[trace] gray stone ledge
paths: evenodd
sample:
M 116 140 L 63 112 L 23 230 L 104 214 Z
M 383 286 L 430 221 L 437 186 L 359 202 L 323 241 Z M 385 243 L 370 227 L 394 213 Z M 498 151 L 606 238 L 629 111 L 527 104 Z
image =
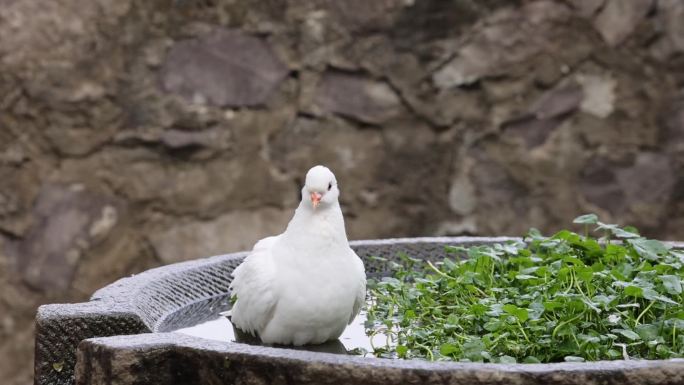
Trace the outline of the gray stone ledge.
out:
M 130 384 L 230 384 L 237 383 L 328 384 L 471 384 L 621 384 L 684 384 L 684 359 L 656 361 L 635 360 L 631 361 L 602 361 L 589 363 L 517 364 L 496 364 L 433 362 L 418 360 L 393 360 L 302 351 L 205 340 L 171 333 L 148 334 L 89 339 L 79 345 L 79 360 L 76 371 L 77 385 Z

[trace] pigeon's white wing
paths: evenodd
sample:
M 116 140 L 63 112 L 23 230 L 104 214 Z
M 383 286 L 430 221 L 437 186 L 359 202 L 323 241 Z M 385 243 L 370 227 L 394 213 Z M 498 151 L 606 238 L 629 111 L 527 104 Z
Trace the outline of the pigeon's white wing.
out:
M 257 242 L 252 251 L 238 267 L 231 273 L 234 278 L 230 286 L 232 296 L 236 296 L 237 300 L 231 310 L 233 324 L 240 329 L 253 335 L 257 332 L 263 330 L 272 318 L 276 304 L 276 295 L 273 285 L 276 273 L 272 253 L 272 246 L 279 237 L 268 237 Z
M 350 249 L 351 252 L 356 263 L 357 273 L 359 278 L 358 287 L 355 300 L 350 318 L 348 323 L 350 324 L 359 313 L 365 302 L 366 296 L 366 278 L 364 265 L 360 258 Z

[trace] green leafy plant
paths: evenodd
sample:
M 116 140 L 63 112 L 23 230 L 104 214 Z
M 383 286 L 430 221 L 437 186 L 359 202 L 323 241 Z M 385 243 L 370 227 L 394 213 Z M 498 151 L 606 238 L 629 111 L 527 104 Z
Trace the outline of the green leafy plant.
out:
M 373 347 L 376 355 L 386 357 L 509 363 L 530 362 L 587 361 L 630 358 L 661 359 L 684 356 L 684 311 L 682 289 L 684 253 L 658 241 L 644 238 L 633 228 L 601 223 L 594 214 L 577 217 L 573 222 L 584 227 L 583 235 L 565 229 L 547 238 L 533 228 L 521 242 L 468 247 L 446 247 L 450 257 L 435 263 L 402 256 L 402 263 L 392 263 L 392 276 L 369 282 L 370 294 L 366 326 L 368 334 L 385 333 L 387 344 Z M 601 234 L 600 239 L 588 236 L 591 227 Z

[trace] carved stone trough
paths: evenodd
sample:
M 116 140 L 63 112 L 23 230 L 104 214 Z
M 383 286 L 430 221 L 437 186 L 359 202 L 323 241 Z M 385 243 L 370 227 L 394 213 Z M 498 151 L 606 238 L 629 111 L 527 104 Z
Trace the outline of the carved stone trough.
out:
M 340 384 L 535 384 L 684 384 L 684 360 L 646 361 L 605 361 L 589 363 L 521 364 L 435 363 L 418 360 L 392 360 L 213 341 L 167 331 L 195 324 L 209 312 L 218 310 L 203 305 L 226 295 L 230 281 L 230 274 L 247 253 L 235 253 L 156 268 L 116 282 L 96 292 L 89 302 L 74 304 L 55 304 L 42 306 L 37 310 L 36 329 L 35 384 L 44 385 L 77 384 L 81 385 L 128 384 Z M 506 241 L 512 238 L 422 238 L 363 241 L 353 242 L 352 246 L 364 260 L 369 275 L 386 272 L 386 263 L 368 256 L 381 256 L 392 260 L 400 251 L 419 258 L 439 259 L 444 256 L 444 245 L 468 245 Z M 180 311 L 195 306 L 192 312 Z

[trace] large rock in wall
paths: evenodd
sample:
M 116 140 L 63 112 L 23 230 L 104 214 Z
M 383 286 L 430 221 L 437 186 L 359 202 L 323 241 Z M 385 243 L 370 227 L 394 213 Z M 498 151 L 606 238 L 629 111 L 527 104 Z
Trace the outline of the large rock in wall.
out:
M 283 228 L 297 202 L 304 171 L 318 162 L 331 166 L 339 178 L 349 234 L 352 239 L 447 234 L 519 235 L 533 225 L 549 233 L 567 225 L 576 214 L 592 211 L 611 221 L 640 226 L 649 236 L 684 240 L 684 30 L 680 21 L 684 8 L 679 0 L 582 0 L 558 1 L 384 0 L 380 1 L 286 0 L 155 0 L 151 1 L 5 0 L 0 5 L 0 358 L 0 383 L 21 385 L 31 381 L 32 319 L 40 303 L 82 300 L 99 287 L 119 277 L 161 264 L 245 248 L 260 237 Z

